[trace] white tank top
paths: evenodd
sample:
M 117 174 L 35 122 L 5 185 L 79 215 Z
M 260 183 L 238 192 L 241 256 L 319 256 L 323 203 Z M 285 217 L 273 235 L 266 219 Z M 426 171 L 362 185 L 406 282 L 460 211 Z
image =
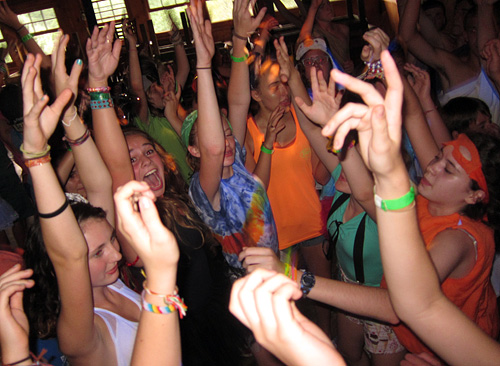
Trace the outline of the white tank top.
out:
M 95 307 L 94 312 L 104 320 L 115 346 L 117 362 L 117 366 L 129 366 L 131 361 L 134 345 L 136 335 L 138 326 L 138 322 L 130 321 L 110 311 Z M 141 297 L 136 293 L 127 287 L 121 280 L 117 280 L 116 282 L 108 286 L 108 287 L 129 299 L 137 305 L 140 310 L 141 308 Z

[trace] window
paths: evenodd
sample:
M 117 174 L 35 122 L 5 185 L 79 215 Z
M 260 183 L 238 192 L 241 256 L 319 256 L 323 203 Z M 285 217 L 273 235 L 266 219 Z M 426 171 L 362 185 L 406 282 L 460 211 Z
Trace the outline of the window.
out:
M 53 49 L 54 41 L 57 36 L 59 25 L 54 9 L 55 8 L 50 8 L 18 15 L 18 18 L 21 23 L 25 25 L 29 32 L 34 35 L 34 39 L 38 44 L 45 54 L 51 54 Z
M 119 21 L 127 17 L 127 11 L 126 6 L 124 0 L 92 0 L 93 9 L 95 14 L 96 18 L 98 24 L 102 24 L 107 23 L 114 20 Z
M 4 39 L 4 37 L 1 31 L 0 32 L 0 48 L 2 48 L 7 49 L 8 47 L 7 43 Z M 4 61 L 7 63 L 9 63 L 13 62 L 12 58 L 11 58 L 10 54 L 7 54 Z
M 182 0 L 148 0 L 150 11 L 150 15 L 154 26 L 155 32 L 160 33 L 170 31 L 172 27 L 167 13 L 169 13 L 173 21 L 179 29 L 183 29 L 181 21 L 180 13 L 185 11 L 185 10 L 190 1 Z M 211 0 L 206 1 L 207 7 L 212 23 L 230 20 L 232 19 L 233 0 Z

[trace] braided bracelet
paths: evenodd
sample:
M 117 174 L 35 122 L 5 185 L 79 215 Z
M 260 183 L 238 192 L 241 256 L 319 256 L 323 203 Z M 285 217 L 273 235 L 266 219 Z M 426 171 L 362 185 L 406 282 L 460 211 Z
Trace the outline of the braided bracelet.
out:
M 159 314 L 169 314 L 177 310 L 179 311 L 179 315 L 181 319 L 186 315 L 187 307 L 182 300 L 178 294 L 177 286 L 172 295 L 164 295 L 156 293 L 147 288 L 146 281 L 144 281 L 143 286 L 144 290 L 142 292 L 142 306 L 144 310 L 154 313 Z M 162 298 L 164 303 L 167 306 L 160 306 L 149 303 L 145 298 L 146 293 L 150 295 L 155 296 Z
M 63 137 L 63 140 L 67 142 L 70 146 L 79 146 L 86 142 L 91 135 L 90 130 L 88 129 L 86 129 L 85 133 L 80 137 L 77 139 L 73 140 L 69 138 L 66 136 Z
M 45 149 L 40 152 L 30 152 L 25 150 L 24 148 L 24 144 L 21 144 L 19 149 L 24 155 L 28 159 L 40 158 L 48 154 L 49 153 L 51 148 L 50 145 L 46 144 Z

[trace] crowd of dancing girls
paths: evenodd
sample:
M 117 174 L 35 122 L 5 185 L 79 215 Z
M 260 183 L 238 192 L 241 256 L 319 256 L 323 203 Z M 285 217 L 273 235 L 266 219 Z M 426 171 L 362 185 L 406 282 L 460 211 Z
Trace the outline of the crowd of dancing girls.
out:
M 464 39 L 455 38 L 427 17 L 437 1 L 421 8 L 416 0 L 399 3 L 401 22 L 394 41 L 380 27 L 366 31 L 359 62 L 350 61 L 348 27 L 334 22 L 334 5 L 326 0 L 312 0 L 297 41 L 273 36 L 277 21 L 266 15 L 266 7 L 252 13 L 256 0 L 234 0 L 231 66 L 221 64 L 203 2 L 192 0 L 187 10 L 197 58 L 190 68 L 184 44 L 177 27 L 172 32 L 176 63 L 166 66 L 139 54 L 134 28 L 124 21 L 126 49 L 115 35 L 115 22 L 94 29 L 86 44 L 86 58 L 77 58 L 67 70 L 69 36 L 59 32 L 51 57 L 45 56 L 4 1 L 0 6 L 0 22 L 17 31 L 28 52 L 21 71 L 22 128 L 15 131 L 4 115 L 1 138 L 28 175 L 37 213 L 22 246 L 22 254 L 0 247 L 0 345 L 2 365 L 211 365 L 495 365 L 500 358 L 498 306 L 499 280 L 491 275 L 500 225 L 500 138 L 498 110 L 500 44 L 491 0 L 457 1 L 456 8 L 467 5 L 463 20 Z M 124 59 L 127 65 L 129 89 L 138 102 L 127 127 L 121 126 L 110 81 Z M 15 208 L 2 195 L 2 230 L 18 218 Z M 192 106 L 180 102 L 194 73 Z M 82 117 L 85 102 L 92 117 L 85 123 Z M 439 78 L 440 90 L 431 82 L 434 71 Z M 89 100 L 81 100 L 83 84 Z M 259 32 L 250 50 L 249 38 Z

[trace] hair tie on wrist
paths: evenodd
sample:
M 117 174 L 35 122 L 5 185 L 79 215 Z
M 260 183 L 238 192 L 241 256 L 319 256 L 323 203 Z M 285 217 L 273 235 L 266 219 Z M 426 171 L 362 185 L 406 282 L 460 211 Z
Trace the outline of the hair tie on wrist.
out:
M 69 201 L 68 201 L 65 196 L 65 201 L 61 207 L 51 213 L 47 213 L 45 214 L 38 212 L 39 217 L 41 218 L 48 219 L 53 218 L 61 214 L 69 205 Z
M 207 70 L 211 69 L 211 66 L 207 67 L 196 67 L 197 70 Z
M 74 108 L 75 111 L 73 117 L 67 122 L 65 122 L 62 118 L 61 120 L 62 124 L 67 127 L 70 127 L 72 122 L 73 121 L 75 120 L 78 114 L 77 111 L 78 113 L 76 106 Z
M 12 363 L 6 364 L 4 364 L 2 363 L 3 366 L 12 366 L 17 365 L 21 363 L 26 361 L 31 360 L 31 355 L 28 355 L 27 357 L 18 361 Z
M 241 36 L 237 34 L 237 33 L 233 31 L 233 36 L 241 40 L 248 41 L 248 37 Z
M 25 26 L 26 25 L 22 25 L 14 31 L 16 31 L 16 33 L 17 33 L 22 30 Z

